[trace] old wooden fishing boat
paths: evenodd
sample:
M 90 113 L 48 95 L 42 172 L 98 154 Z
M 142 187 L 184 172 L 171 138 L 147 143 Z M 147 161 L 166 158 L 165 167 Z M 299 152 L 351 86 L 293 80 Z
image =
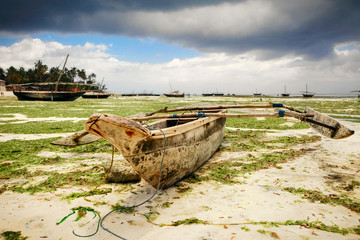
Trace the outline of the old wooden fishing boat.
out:
M 159 169 L 162 169 L 161 175 L 160 188 L 164 189 L 172 185 L 193 172 L 206 162 L 214 153 L 220 145 L 224 135 L 224 130 L 226 118 L 222 117 L 214 117 L 170 119 L 161 120 L 145 126 L 131 119 L 107 114 L 93 114 L 85 124 L 85 129 L 92 134 L 102 137 L 110 142 L 121 152 L 124 157 L 139 174 L 144 179 L 157 189 L 159 181 Z M 217 112 L 223 112 L 226 110 L 220 110 Z
M 293 117 L 305 122 L 322 135 L 334 139 L 341 139 L 351 136 L 354 132 L 330 117 L 307 107 L 304 112 L 279 103 L 269 103 L 260 105 L 237 105 L 181 107 L 173 109 L 165 108 L 139 116 L 123 117 L 107 114 L 95 114 L 89 118 L 85 124 L 85 130 L 52 142 L 52 144 L 66 146 L 76 146 L 93 142 L 101 138 L 106 139 L 121 152 L 124 157 L 139 174 L 145 180 L 155 188 L 159 187 L 163 189 L 169 187 L 192 173 L 207 161 L 219 147 L 223 138 L 226 117 Z M 274 112 L 241 114 L 235 113 L 226 113 L 226 109 L 238 109 L 240 108 L 281 108 Z M 159 120 L 149 124 L 139 124 L 149 120 Z M 179 114 L 173 114 L 157 115 L 171 112 L 183 112 Z
M 13 86 L 13 95 L 17 96 L 18 100 L 30 100 L 51 101 L 74 101 L 85 93 L 85 91 L 79 88 L 79 84 L 75 83 L 60 83 L 60 79 L 64 72 L 66 63 L 69 55 L 68 54 L 64 63 L 63 68 L 56 82 L 31 83 L 25 84 L 18 84 Z
M 56 83 L 51 82 L 49 83 L 38 83 L 24 84 L 14 85 L 13 90 L 14 95 L 17 96 L 18 100 L 30 100 L 53 101 L 73 101 L 85 94 L 85 91 L 79 89 L 79 84 L 73 83 L 62 83 L 58 85 L 61 89 L 56 91 Z

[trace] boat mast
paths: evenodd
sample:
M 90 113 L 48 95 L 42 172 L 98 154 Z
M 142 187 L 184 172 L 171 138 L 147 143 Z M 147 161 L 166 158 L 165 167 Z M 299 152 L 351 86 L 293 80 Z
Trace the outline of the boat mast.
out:
M 67 63 L 67 60 L 69 56 L 69 54 L 68 54 L 65 60 L 62 71 L 61 72 L 57 81 L 55 89 L 55 91 L 56 93 L 58 89 L 58 85 L 61 78 L 64 72 L 66 63 Z

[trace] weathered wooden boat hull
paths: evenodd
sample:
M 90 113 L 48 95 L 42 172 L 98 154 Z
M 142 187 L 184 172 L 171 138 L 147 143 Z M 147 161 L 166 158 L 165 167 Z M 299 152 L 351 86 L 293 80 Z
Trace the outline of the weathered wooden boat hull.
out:
M 110 142 L 121 152 L 124 157 L 139 174 L 145 180 L 151 184 L 154 188 L 158 188 L 160 169 L 162 169 L 161 174 L 160 188 L 165 189 L 192 173 L 205 163 L 215 152 L 221 144 L 224 134 L 224 130 L 226 118 L 220 117 L 207 117 L 192 121 L 179 125 L 175 125 L 177 120 L 164 120 L 153 123 L 146 128 L 138 123 L 131 120 L 113 115 L 99 114 L 95 114 L 85 123 L 85 128 L 88 132 L 102 137 Z M 154 127 L 163 130 L 148 130 Z M 162 159 L 163 163 L 161 167 Z
M 82 98 L 99 99 L 105 99 L 109 97 L 111 95 L 109 94 L 86 94 L 82 95 Z
M 18 100 L 31 100 L 52 101 L 74 101 L 85 93 L 85 91 L 79 91 L 75 92 L 69 91 L 60 91 L 56 92 L 48 91 L 13 91 L 14 95 L 17 96 Z

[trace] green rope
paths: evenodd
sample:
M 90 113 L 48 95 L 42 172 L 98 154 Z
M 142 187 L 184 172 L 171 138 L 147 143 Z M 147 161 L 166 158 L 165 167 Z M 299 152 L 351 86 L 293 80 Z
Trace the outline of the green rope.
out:
M 87 212 L 92 212 L 94 215 L 93 220 L 97 215 L 99 218 L 97 225 L 97 228 L 95 232 L 89 235 L 77 235 L 73 229 L 73 234 L 78 237 L 89 237 L 93 236 L 98 232 L 100 224 L 101 217 L 97 211 L 92 208 L 79 206 L 79 207 L 74 208 L 70 209 L 72 210 L 72 213 L 71 213 L 66 216 L 60 221 L 55 224 L 58 225 L 65 221 L 67 218 L 76 213 L 76 211 L 78 211 L 78 215 L 76 219 L 73 221 L 77 221 L 79 220 L 87 214 Z

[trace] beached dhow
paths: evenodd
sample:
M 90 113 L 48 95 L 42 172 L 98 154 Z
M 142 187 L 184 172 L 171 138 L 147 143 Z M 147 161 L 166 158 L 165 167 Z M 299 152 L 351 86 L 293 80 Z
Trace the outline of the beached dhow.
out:
M 259 105 L 235 105 L 182 107 L 173 109 L 165 108 L 139 116 L 123 117 L 107 114 L 95 114 L 89 118 L 85 124 L 85 130 L 55 141 L 51 144 L 67 146 L 75 146 L 96 141 L 101 138 L 106 139 L 121 152 L 123 156 L 139 174 L 145 180 L 155 188 L 159 187 L 163 189 L 169 187 L 195 171 L 200 167 L 211 157 L 221 144 L 224 134 L 225 121 L 227 117 L 237 118 L 252 117 L 293 117 L 307 123 L 322 135 L 334 139 L 339 139 L 351 136 L 354 132 L 327 115 L 318 112 L 310 108 L 300 111 L 280 103 L 270 103 Z M 226 113 L 227 109 L 238 109 L 240 108 L 280 108 L 271 113 Z M 140 124 L 150 120 L 158 120 L 148 124 Z M 178 114 L 161 114 L 171 112 L 183 112 Z
M 79 88 L 79 84 L 75 83 L 60 83 L 60 79 L 64 72 L 66 63 L 69 56 L 68 54 L 64 63 L 63 68 L 58 78 L 57 82 L 32 83 L 24 84 L 18 84 L 13 86 L 13 95 L 17 96 L 18 100 L 30 100 L 51 101 L 74 101 L 85 93 L 85 91 Z
M 172 185 L 193 172 L 206 162 L 220 146 L 224 135 L 224 130 L 226 118 L 222 117 L 207 117 L 195 119 L 192 117 L 188 118 L 160 120 L 145 126 L 133 120 L 126 118 L 108 114 L 95 114 L 85 123 L 85 129 L 92 134 L 102 137 L 110 142 L 121 152 L 123 156 L 139 174 L 145 180 L 150 183 L 153 187 L 158 188 L 160 169 L 161 173 L 160 188 L 164 189 Z M 222 112 L 225 110 L 221 110 L 217 112 Z

